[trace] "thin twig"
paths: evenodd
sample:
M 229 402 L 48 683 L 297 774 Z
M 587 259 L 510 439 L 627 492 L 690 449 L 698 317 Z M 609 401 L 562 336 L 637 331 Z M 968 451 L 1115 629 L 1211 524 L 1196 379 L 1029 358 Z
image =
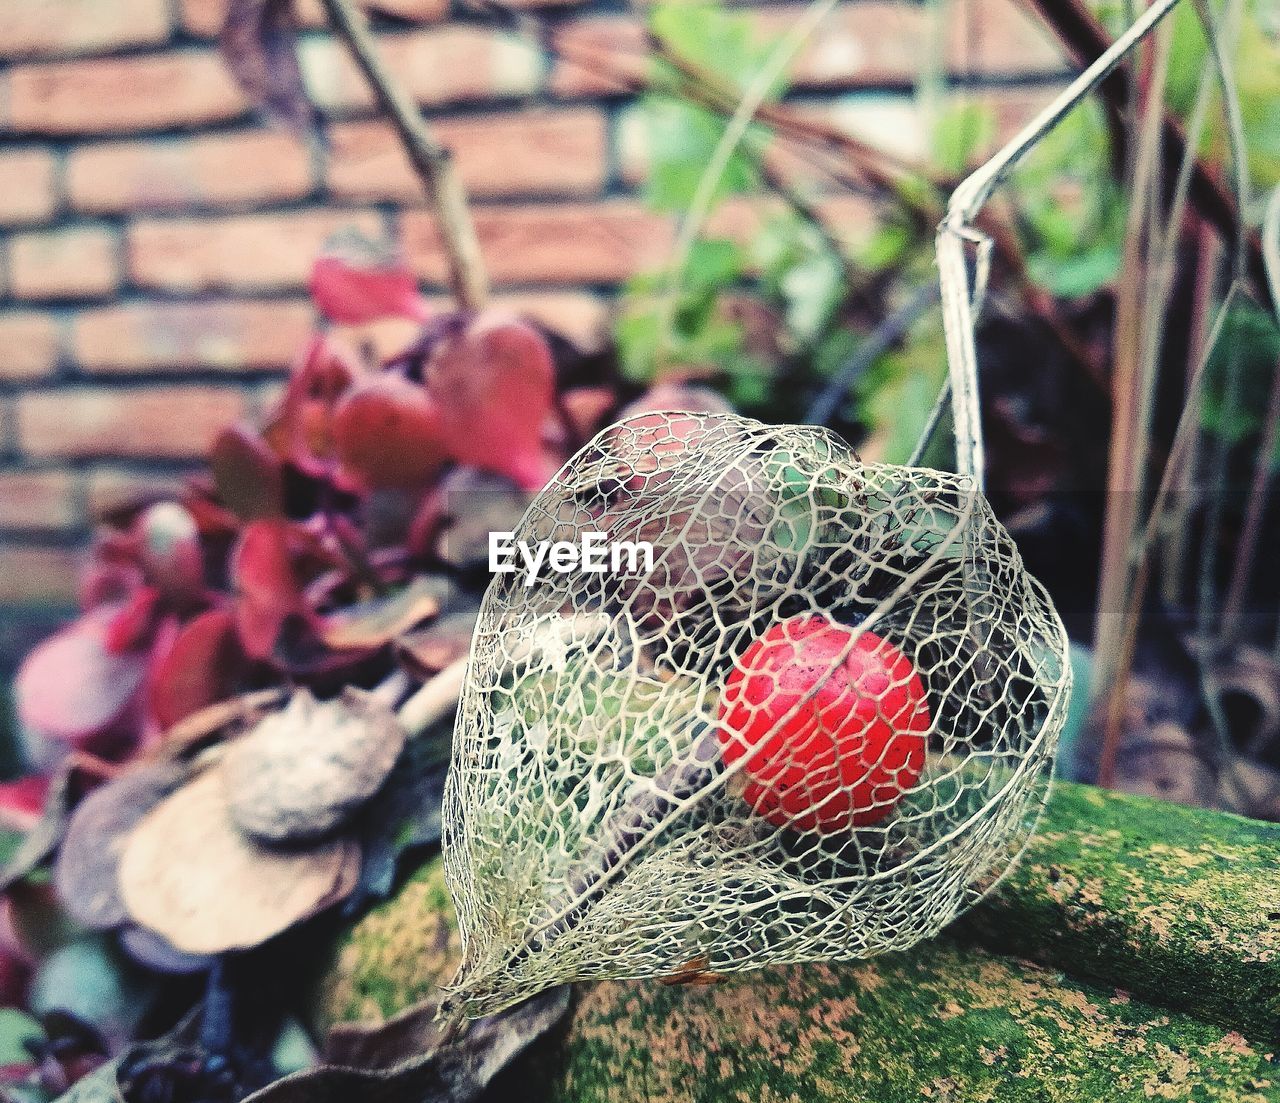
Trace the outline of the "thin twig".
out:
M 451 288 L 460 308 L 477 311 L 487 303 L 489 292 L 485 267 L 464 190 L 452 163 L 450 151 L 436 140 L 427 127 L 418 108 L 388 70 L 365 20 L 350 0 L 321 0 L 338 36 L 343 39 L 372 88 L 382 110 L 388 115 L 433 205 L 449 269 Z
M 1243 223 L 1239 209 L 1216 169 L 1201 158 L 1195 156 L 1191 182 L 1191 198 L 1197 212 L 1211 224 L 1228 245 L 1243 235 L 1247 252 L 1246 266 L 1249 279 L 1256 292 L 1264 293 L 1266 279 L 1261 244 L 1257 235 L 1242 231 Z M 1087 65 L 1106 53 L 1108 36 L 1104 27 L 1081 0 L 1031 0 L 1041 15 L 1071 52 L 1078 64 Z M 1167 111 L 1163 121 L 1162 143 L 1170 165 L 1178 164 L 1186 154 L 1188 143 L 1179 120 Z M 1109 110 L 1113 115 L 1124 110 L 1125 90 L 1120 83 L 1106 82 L 1100 89 Z M 1148 14 L 1163 4 L 1156 4 L 1147 10 Z
M 456 712 L 465 676 L 468 661 L 465 657 L 456 660 L 434 675 L 403 704 L 398 711 L 397 716 L 403 728 L 412 736 L 419 735 L 436 722 L 447 718 Z
M 1150 459 L 1150 422 L 1165 305 L 1158 286 L 1153 289 L 1150 227 L 1159 204 L 1163 105 L 1172 41 L 1166 25 L 1157 37 L 1157 50 L 1143 90 L 1145 105 L 1134 160 L 1122 266 L 1113 339 L 1114 354 L 1113 413 L 1109 446 L 1106 511 L 1095 625 L 1094 707 L 1105 720 L 1097 776 L 1098 785 L 1109 788 L 1113 784 L 1125 698 L 1136 636 L 1125 613 L 1130 596 L 1138 589 L 1134 575 L 1143 569 L 1132 558 Z
M 1086 95 L 1101 83 L 1174 7 L 1179 0 L 1157 0 L 1142 16 L 1053 102 L 985 164 L 967 178 L 951 196 L 946 217 L 938 232 L 937 249 L 942 289 L 943 317 L 955 417 L 958 470 L 982 485 L 985 463 L 979 416 L 975 330 L 976 319 L 989 268 L 991 239 L 973 229 L 976 217 L 990 195 L 1035 145 Z M 977 245 L 976 285 L 970 290 L 966 245 Z
M 795 56 L 834 7 L 838 0 L 813 0 L 773 49 L 748 84 L 731 116 L 701 176 L 679 230 L 665 275 L 655 356 L 659 369 L 669 345 L 684 275 L 693 246 L 711 210 L 722 178 L 763 104 Z
M 829 421 L 841 399 L 877 359 L 900 342 L 918 318 L 938 301 L 939 289 L 936 284 L 930 283 L 917 290 L 910 300 L 883 320 L 828 382 L 806 413 L 804 421 L 811 424 L 824 425 Z

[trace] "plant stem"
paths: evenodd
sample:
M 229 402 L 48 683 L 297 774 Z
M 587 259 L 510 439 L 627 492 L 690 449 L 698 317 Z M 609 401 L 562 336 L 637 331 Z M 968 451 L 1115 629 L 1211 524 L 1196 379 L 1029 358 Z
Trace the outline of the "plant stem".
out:
M 419 735 L 433 724 L 453 714 L 457 708 L 466 672 L 468 658 L 460 658 L 437 673 L 413 694 L 399 709 L 397 715 L 401 724 L 411 737 Z
M 1246 269 L 1254 290 L 1265 299 L 1267 283 L 1260 236 L 1244 229 L 1236 202 L 1216 169 L 1201 158 L 1195 157 L 1192 165 L 1190 187 L 1192 204 L 1200 215 L 1213 226 L 1227 245 L 1243 238 L 1246 250 Z M 1109 47 L 1107 31 L 1081 0 L 1030 0 L 1079 65 L 1089 65 Z M 1167 165 L 1176 166 L 1187 154 L 1188 144 L 1181 122 L 1166 110 L 1162 122 L 1162 142 Z M 1124 112 L 1127 97 L 1123 82 L 1114 79 L 1102 82 L 1099 89 L 1111 115 Z
M 915 322 L 938 301 L 939 289 L 936 283 L 930 282 L 917 290 L 905 304 L 884 319 L 834 375 L 809 409 L 804 419 L 806 423 L 822 425 L 827 423 L 834 413 L 839 402 L 878 358 L 903 340 Z
M 479 311 L 488 301 L 488 283 L 480 248 L 462 185 L 453 167 L 450 151 L 436 140 L 427 127 L 418 108 L 387 69 L 366 22 L 350 0 L 321 0 L 338 36 L 343 39 L 372 88 L 381 109 L 387 114 L 433 205 L 450 271 L 451 288 L 460 308 Z

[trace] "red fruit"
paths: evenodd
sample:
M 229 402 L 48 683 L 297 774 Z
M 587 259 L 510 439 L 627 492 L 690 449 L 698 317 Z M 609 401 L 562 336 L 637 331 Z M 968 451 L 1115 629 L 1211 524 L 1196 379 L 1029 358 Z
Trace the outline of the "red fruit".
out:
M 833 833 L 880 822 L 918 781 L 925 759 L 925 739 L 931 720 L 923 685 L 910 660 L 888 641 L 868 630 L 857 633 L 819 616 L 803 616 L 775 624 L 750 645 L 728 679 L 720 708 L 718 734 L 726 766 L 746 758 L 744 800 L 774 826 Z

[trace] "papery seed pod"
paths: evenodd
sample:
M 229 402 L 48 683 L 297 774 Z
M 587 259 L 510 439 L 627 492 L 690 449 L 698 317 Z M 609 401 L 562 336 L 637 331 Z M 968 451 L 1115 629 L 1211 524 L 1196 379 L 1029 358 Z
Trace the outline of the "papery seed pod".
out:
M 445 860 L 465 946 L 452 999 L 463 1015 L 485 1014 L 566 980 L 675 975 L 692 960 L 714 973 L 780 963 L 865 957 L 928 937 L 981 896 L 1021 850 L 1043 806 L 1070 682 L 1062 625 L 971 478 L 861 461 L 823 429 L 766 426 L 737 416 L 645 413 L 602 432 L 536 497 L 514 536 L 530 544 L 599 530 L 610 540 L 652 540 L 653 569 L 546 574 L 527 587 L 518 575 L 497 575 L 481 608 L 458 719 L 445 810 Z

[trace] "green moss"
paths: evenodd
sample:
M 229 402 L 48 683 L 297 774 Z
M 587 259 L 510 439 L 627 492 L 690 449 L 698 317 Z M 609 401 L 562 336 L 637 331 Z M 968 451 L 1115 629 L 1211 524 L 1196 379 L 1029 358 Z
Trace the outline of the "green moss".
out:
M 1280 1101 L 1280 1066 L 1272 1057 L 1280 1006 L 1280 827 L 1071 785 L 1059 785 L 1023 862 L 949 937 L 867 963 L 763 970 L 703 989 L 620 983 L 586 986 L 558 1051 L 540 1050 L 518 1081 L 526 1096 L 536 1069 L 555 1103 L 813 1100 L 853 1103 L 1107 1100 Z M 460 949 L 438 859 L 353 930 L 323 988 L 319 1018 L 325 1022 L 386 1017 L 420 1000 L 452 974 Z M 1004 958 L 970 944 L 981 939 Z M 1018 957 L 1053 963 L 1050 971 Z
M 1076 976 L 1118 986 L 1165 1006 L 1190 1010 L 1201 1018 L 1240 1030 L 1261 1042 L 1280 1043 L 1280 826 L 1062 783 L 1056 787 L 1044 819 L 1020 863 L 994 894 L 957 925 L 956 932 L 1002 952 L 1061 967 Z
M 614 983 L 587 988 L 574 1012 L 546 1098 L 557 1103 L 818 1100 L 828 1103 L 896 1103 L 900 1101 L 1038 1103 L 1167 1099 L 1251 1103 L 1280 1099 L 1280 1067 L 1243 1038 L 1183 1015 L 1170 1015 L 1118 993 L 1091 988 L 1052 972 L 940 941 L 869 963 L 766 970 L 700 989 Z
M 427 864 L 405 884 L 396 897 L 378 907 L 353 928 L 319 987 L 314 1016 L 321 1029 L 338 1022 L 381 1021 L 425 999 L 451 978 L 460 957 L 460 940 L 451 901 L 444 881 L 442 862 L 437 858 Z

